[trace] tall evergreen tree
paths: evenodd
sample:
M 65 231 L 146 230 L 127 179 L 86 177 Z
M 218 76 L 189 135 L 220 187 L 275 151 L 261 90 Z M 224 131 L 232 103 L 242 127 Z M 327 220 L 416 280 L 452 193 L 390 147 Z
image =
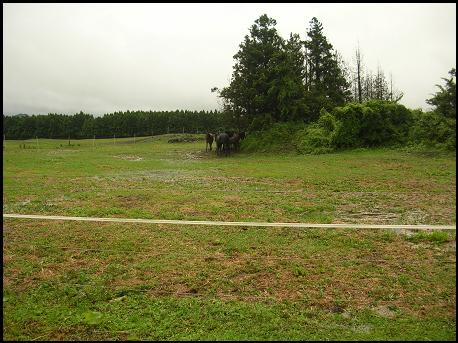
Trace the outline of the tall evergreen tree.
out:
M 275 27 L 276 21 L 270 18 L 266 15 L 262 15 L 250 28 L 250 35 L 246 35 L 243 42 L 240 45 L 240 50 L 233 56 L 236 61 L 230 85 L 222 90 L 220 94 L 226 101 L 226 109 L 238 114 L 239 115 L 244 115 L 250 120 L 259 115 L 273 112 L 272 103 L 268 93 L 269 87 L 274 77 L 272 64 L 276 56 L 280 54 L 281 50 L 282 41 Z
M 290 34 L 290 38 L 283 44 L 283 50 L 275 62 L 275 79 L 270 88 L 276 95 L 276 110 L 274 113 L 274 119 L 277 121 L 289 121 L 302 120 L 306 114 L 307 110 L 304 97 L 305 93 L 304 78 L 305 74 L 304 65 L 303 43 L 298 34 Z
M 321 108 L 332 109 L 330 108 L 344 104 L 351 94 L 349 89 L 350 85 L 346 79 L 340 65 L 338 56 L 329 42 L 323 33 L 323 26 L 314 16 L 310 22 L 310 27 L 307 32 L 308 39 L 304 43 L 305 46 L 306 70 L 305 84 L 307 92 L 307 105 L 310 106 L 312 119 L 316 119 L 319 115 Z
M 298 35 L 291 35 L 287 42 L 280 37 L 275 27 L 276 21 L 264 14 L 256 20 L 250 29 L 250 35 L 246 35 L 240 46 L 240 50 L 234 55 L 235 63 L 230 85 L 224 88 L 219 92 L 219 96 L 224 99 L 224 107 L 226 111 L 232 113 L 235 120 L 238 124 L 242 118 L 255 129 L 277 121 L 283 121 L 301 118 L 305 115 L 303 76 L 303 58 L 301 42 Z

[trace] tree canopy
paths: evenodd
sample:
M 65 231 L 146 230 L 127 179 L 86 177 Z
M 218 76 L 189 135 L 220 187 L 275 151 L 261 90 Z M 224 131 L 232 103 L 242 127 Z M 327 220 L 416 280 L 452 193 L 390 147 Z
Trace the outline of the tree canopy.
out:
M 445 82 L 445 86 L 436 85 L 440 90 L 431 98 L 426 100 L 428 104 L 434 106 L 436 112 L 441 115 L 448 118 L 456 118 L 456 84 L 454 78 L 456 78 L 456 69 L 452 68 L 449 72 L 451 78 L 442 78 Z

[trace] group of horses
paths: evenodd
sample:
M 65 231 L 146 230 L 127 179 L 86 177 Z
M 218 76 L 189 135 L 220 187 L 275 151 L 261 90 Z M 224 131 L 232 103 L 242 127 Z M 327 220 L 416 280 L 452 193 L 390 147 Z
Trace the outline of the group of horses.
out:
M 225 131 L 227 132 L 216 133 L 218 134 L 210 133 L 206 133 L 206 151 L 208 151 L 208 146 L 210 151 L 212 151 L 212 145 L 215 140 L 216 143 L 216 152 L 218 156 L 223 155 L 227 156 L 232 152 L 238 151 L 240 148 L 240 141 L 246 137 L 245 132 L 241 132 Z

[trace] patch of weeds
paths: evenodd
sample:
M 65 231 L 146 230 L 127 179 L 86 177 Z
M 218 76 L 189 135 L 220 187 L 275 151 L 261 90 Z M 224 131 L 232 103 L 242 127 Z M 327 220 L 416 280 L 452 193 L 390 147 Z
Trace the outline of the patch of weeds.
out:
M 247 273 L 250 273 L 255 274 L 261 271 L 262 269 L 262 267 L 260 263 L 256 261 L 250 260 L 246 263 L 244 271 Z
M 225 254 L 231 257 L 238 255 L 240 253 L 240 249 L 236 248 L 238 247 L 230 246 L 228 246 L 224 248 L 223 251 Z
M 304 208 L 301 216 L 302 220 L 320 223 L 331 223 L 334 219 L 334 217 L 335 207 L 331 205 L 321 205 L 306 209 L 305 210 Z
M 345 310 L 343 302 L 340 300 L 335 300 L 334 303 L 334 305 L 330 307 L 329 311 L 332 313 L 334 313 L 341 314 L 345 312 Z
M 298 277 L 302 277 L 307 275 L 305 268 L 299 265 L 294 265 L 293 268 L 292 272 L 294 276 Z
M 407 286 L 411 284 L 412 283 L 411 278 L 411 277 L 407 275 L 402 274 L 400 275 L 399 275 L 398 279 L 397 279 L 400 285 L 401 284 L 403 286 Z
M 389 243 L 393 242 L 395 240 L 396 234 L 392 231 L 385 231 L 381 236 L 381 241 Z
M 424 232 L 420 232 L 408 237 L 405 237 L 406 240 L 413 243 L 425 242 L 429 242 L 439 244 L 445 243 L 449 241 L 449 236 L 447 232 L 443 231 L 435 231 L 431 233 Z
M 219 239 L 213 239 L 210 244 L 214 246 L 218 246 L 223 244 L 223 242 Z
M 119 299 L 123 297 L 129 296 L 133 294 L 142 294 L 146 291 L 148 291 L 155 288 L 156 286 L 155 284 L 151 283 L 149 284 L 132 285 L 131 287 L 119 290 L 116 291 L 114 295 L 115 299 Z
M 83 317 L 82 321 L 87 324 L 92 325 L 97 325 L 101 323 L 102 321 L 103 316 L 102 313 L 94 311 L 90 311 L 83 313 Z
M 292 205 L 286 204 L 284 205 L 281 206 L 281 207 L 285 212 L 293 214 L 301 214 L 307 211 L 307 209 L 305 208 L 300 207 Z

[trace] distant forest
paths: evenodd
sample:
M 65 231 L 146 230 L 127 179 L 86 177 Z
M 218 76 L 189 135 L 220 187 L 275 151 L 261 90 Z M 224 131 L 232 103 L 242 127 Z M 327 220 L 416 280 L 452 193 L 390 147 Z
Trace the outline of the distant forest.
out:
M 3 116 L 3 123 L 4 133 L 7 139 L 51 138 L 62 139 L 80 139 L 97 137 L 98 138 L 145 136 L 173 133 L 200 133 L 219 130 L 227 126 L 224 114 L 217 111 L 196 111 L 179 110 L 175 111 L 120 111 L 97 117 L 81 112 L 74 115 L 66 115 L 60 114 Z
M 424 99 L 434 107 L 432 111 L 411 110 L 398 103 L 404 93 L 395 88 L 390 74 L 389 78 L 379 65 L 375 73 L 364 67 L 363 55 L 359 47 L 355 48 L 352 63 L 346 63 L 325 36 L 322 24 L 314 16 L 309 23 L 305 41 L 297 33 L 291 33 L 287 40 L 282 38 L 276 29 L 276 20 L 264 14 L 256 20 L 239 46 L 239 51 L 233 56 L 235 61 L 230 84 L 222 88 L 215 87 L 211 89 L 222 102 L 222 111 L 136 111 L 116 112 L 97 117 L 81 112 L 72 116 L 57 114 L 3 117 L 4 133 L 7 139 L 48 138 L 93 138 L 120 137 L 183 132 L 198 133 L 207 131 L 240 130 L 255 133 L 271 131 L 277 135 L 283 130 L 289 131 L 284 137 L 297 137 L 297 151 L 329 151 L 338 147 L 370 146 L 406 143 L 406 139 L 417 144 L 441 144 L 449 149 L 456 148 L 456 101 L 455 68 L 450 69 L 450 78 L 443 78 L 445 86 L 437 85 L 439 91 L 430 99 Z M 286 146 L 291 142 L 283 141 Z

